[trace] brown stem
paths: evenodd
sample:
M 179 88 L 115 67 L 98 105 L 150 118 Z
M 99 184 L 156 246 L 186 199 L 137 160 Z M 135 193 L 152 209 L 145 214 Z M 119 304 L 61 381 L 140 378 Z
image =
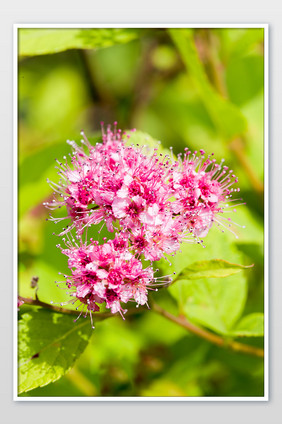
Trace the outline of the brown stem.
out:
M 152 303 L 152 310 L 160 314 L 171 321 L 181 326 L 190 332 L 210 342 L 211 343 L 221 347 L 228 348 L 234 351 L 256 356 L 259 357 L 264 357 L 264 353 L 263 349 L 241 343 L 231 340 L 227 340 L 222 337 L 208 331 L 195 325 L 188 321 L 185 317 L 181 316 L 177 317 L 165 310 L 155 303 Z
M 151 302 L 152 310 L 158 313 L 173 322 L 181 326 L 192 333 L 218 346 L 228 348 L 235 351 L 264 358 L 264 351 L 262 349 L 244 344 L 231 340 L 227 340 L 217 335 L 195 325 L 190 322 L 183 316 L 176 317 L 162 308 L 154 302 Z M 43 302 L 38 299 L 24 298 L 26 297 L 19 296 L 19 300 L 22 300 L 26 304 L 43 307 L 59 313 L 74 315 L 79 315 L 81 311 L 71 310 Z M 119 315 L 118 313 L 114 314 L 110 313 L 94 313 L 94 319 L 102 319 L 100 320 Z M 135 314 L 148 309 L 144 307 L 140 307 L 139 309 L 134 308 L 127 310 L 127 315 Z
M 41 301 L 37 298 L 38 299 L 27 298 L 20 296 L 18 296 L 19 300 L 23 300 L 24 304 L 28 304 L 34 306 L 39 306 L 44 308 L 49 309 L 54 312 L 65 314 L 78 316 L 78 315 L 82 312 L 77 310 L 73 310 L 57 306 L 47 303 Z M 119 316 L 119 313 L 114 314 L 110 312 L 106 312 L 104 313 L 94 313 L 93 316 L 94 319 L 104 319 L 109 318 L 115 316 Z M 127 315 L 136 314 L 146 309 L 148 309 L 144 307 L 139 307 L 141 308 L 133 308 L 128 310 L 126 314 Z

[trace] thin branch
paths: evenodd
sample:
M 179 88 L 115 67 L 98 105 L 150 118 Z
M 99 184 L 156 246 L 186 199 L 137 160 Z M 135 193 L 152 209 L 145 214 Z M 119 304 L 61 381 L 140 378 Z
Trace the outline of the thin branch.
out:
M 40 301 L 37 297 L 37 299 L 27 298 L 20 296 L 18 296 L 19 300 L 23 301 L 25 305 L 26 304 L 34 306 L 38 306 L 51 310 L 51 311 L 69 315 L 73 315 L 77 316 L 82 312 L 79 310 L 73 310 L 61 307 L 55 305 Z M 112 317 L 116 316 L 120 316 L 120 314 L 118 313 L 104 312 L 106 313 L 93 313 L 93 316 L 94 320 L 97 319 L 101 319 L 101 320 Z M 126 316 L 134 314 L 137 314 L 142 311 L 148 309 L 145 307 L 141 307 L 137 308 L 133 308 L 129 309 L 126 313 Z
M 184 328 L 190 332 L 218 346 L 231 349 L 231 350 L 259 357 L 264 357 L 264 353 L 263 349 L 241 343 L 231 340 L 227 340 L 217 335 L 195 325 L 190 322 L 183 316 L 176 317 L 162 308 L 154 302 L 151 302 L 152 310 Z M 71 315 L 79 315 L 81 311 L 67 309 L 43 302 L 38 299 L 25 298 L 19 295 L 19 299 L 25 303 L 34 306 L 39 306 L 60 313 Z M 96 319 L 101 320 L 115 316 L 119 316 L 119 313 L 113 314 L 109 312 L 105 313 L 97 313 L 93 314 L 94 321 Z M 133 314 L 135 314 L 148 309 L 144 307 L 137 308 L 132 308 L 127 311 L 126 316 Z
M 241 343 L 231 340 L 227 340 L 222 337 L 208 331 L 195 325 L 188 321 L 185 317 L 181 316 L 177 317 L 165 310 L 155 303 L 152 303 L 152 310 L 158 313 L 164 317 L 177 324 L 181 326 L 190 332 L 218 346 L 230 349 L 234 351 L 251 355 L 264 358 L 264 351 L 263 349 Z

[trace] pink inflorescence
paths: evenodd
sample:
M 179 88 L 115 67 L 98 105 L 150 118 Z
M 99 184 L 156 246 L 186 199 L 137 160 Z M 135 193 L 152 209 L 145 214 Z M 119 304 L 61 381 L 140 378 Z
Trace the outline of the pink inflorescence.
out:
M 71 223 L 59 234 L 68 236 L 67 249 L 61 249 L 69 257 L 69 267 L 73 274 L 67 278 L 67 286 L 71 291 L 71 295 L 91 312 L 99 311 L 99 304 L 103 303 L 113 312 L 124 312 L 120 304 L 132 300 L 141 305 L 147 303 L 147 292 L 155 283 L 152 266 L 143 269 L 141 257 L 151 262 L 159 260 L 167 254 L 172 255 L 180 249 L 180 244 L 184 241 L 201 243 L 214 222 L 223 228 L 230 228 L 230 221 L 222 216 L 225 209 L 229 207 L 226 202 L 233 202 L 232 193 L 240 190 L 231 188 L 238 181 L 233 172 L 223 165 L 223 160 L 219 165 L 211 156 L 205 157 L 205 153 L 202 149 L 198 154 L 185 149 L 183 159 L 181 154 L 175 159 L 172 154 L 163 156 L 157 149 L 128 145 L 127 140 L 129 135 L 118 130 L 115 122 L 113 132 L 109 125 L 105 132 L 102 124 L 102 142 L 92 146 L 82 131 L 82 143 L 87 149 L 80 147 L 74 142 L 69 142 L 73 149 L 70 166 L 65 158 L 64 163 L 59 162 L 59 174 L 61 178 L 58 184 L 49 182 L 56 194 L 52 202 L 46 203 L 47 208 L 54 209 L 66 206 L 67 214 L 65 218 L 49 218 L 56 222 L 69 217 Z M 109 232 L 115 232 L 115 238 L 100 245 L 93 240 L 88 244 L 82 241 L 83 234 L 87 234 L 87 228 L 100 223 L 106 226 Z M 76 242 L 70 242 L 69 232 L 74 229 L 76 233 Z
M 75 299 L 70 301 L 74 304 L 78 301 L 84 305 L 81 314 L 86 310 L 95 312 L 100 310 L 99 304 L 105 303 L 112 313 L 120 312 L 122 314 L 127 311 L 121 308 L 121 302 L 126 303 L 131 300 L 135 301 L 137 306 L 146 304 L 148 290 L 154 286 L 154 272 L 151 266 L 144 268 L 140 259 L 137 259 L 128 249 L 126 244 L 117 234 L 114 240 L 110 240 L 100 246 L 98 242 L 91 239 L 89 244 L 85 243 L 75 244 L 69 241 L 66 242 L 67 248 L 61 249 L 64 254 L 68 256 L 68 266 L 72 271 L 71 276 L 66 276 L 66 283 L 64 282 L 70 290 L 69 294 Z

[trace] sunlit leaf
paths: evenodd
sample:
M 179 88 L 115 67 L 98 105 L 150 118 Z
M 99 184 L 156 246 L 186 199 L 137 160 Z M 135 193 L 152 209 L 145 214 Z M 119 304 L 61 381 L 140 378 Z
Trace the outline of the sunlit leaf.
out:
M 136 38 L 141 30 L 130 28 L 93 28 L 89 29 L 73 28 L 63 29 L 65 28 L 42 28 L 38 29 L 22 28 L 19 31 L 19 56 L 30 56 L 55 53 L 67 50 L 68 49 L 92 49 L 112 46 L 113 45 L 128 42 Z
M 175 256 L 166 258 L 167 260 L 163 259 L 157 262 L 157 266 L 160 267 L 164 274 L 170 274 L 175 272 L 176 276 L 192 263 L 202 261 L 207 261 L 214 260 L 218 258 L 231 263 L 240 264 L 244 264 L 244 256 L 240 253 L 238 251 L 234 242 L 235 238 L 233 234 L 228 231 L 222 233 L 215 224 L 203 240 L 203 245 L 187 243 L 183 242 L 181 245 L 181 249 Z M 238 222 L 243 223 L 245 221 L 238 220 Z
M 223 334 L 227 334 L 234 324 L 240 317 L 244 308 L 247 296 L 247 283 L 245 274 L 241 273 L 228 276 L 224 278 L 216 278 L 192 280 L 188 281 L 180 280 L 170 286 L 169 291 L 178 303 L 180 312 L 185 313 L 188 319 Z M 243 255 L 239 253 L 231 241 L 233 235 L 223 234 L 214 227 L 205 239 L 206 249 L 198 245 L 192 245 L 183 243 L 181 248 L 182 252 L 178 253 L 173 257 L 169 259 L 171 266 L 168 261 L 162 260 L 157 263 L 165 275 L 176 271 L 176 275 L 184 271 L 188 264 L 194 261 L 212 261 L 218 257 L 231 263 L 244 263 Z M 215 272 L 222 272 L 217 269 Z
M 264 334 L 264 315 L 261 313 L 252 313 L 242 318 L 240 321 L 231 332 L 230 334 L 234 336 L 241 337 L 256 337 L 263 336 Z
M 89 339 L 93 331 L 89 321 L 80 320 L 75 324 L 71 316 L 54 313 L 41 309 L 23 314 L 19 322 L 19 384 L 18 391 L 21 393 L 31 390 L 37 387 L 41 387 L 57 380 L 69 370 L 88 344 Z
M 231 263 L 224 260 L 218 259 L 207 261 L 202 261 L 196 262 L 192 264 L 187 267 L 177 276 L 175 280 L 192 280 L 206 278 L 221 278 L 229 276 L 237 273 L 241 271 L 242 269 L 249 268 L 249 266 L 240 265 Z
M 246 280 L 243 275 L 233 275 L 220 280 L 209 279 L 205 279 L 185 281 L 179 281 L 172 285 L 169 289 L 171 293 L 178 301 L 180 305 L 182 313 L 186 315 L 189 320 L 207 327 L 221 334 L 227 334 L 229 330 L 241 315 L 246 301 L 247 289 Z

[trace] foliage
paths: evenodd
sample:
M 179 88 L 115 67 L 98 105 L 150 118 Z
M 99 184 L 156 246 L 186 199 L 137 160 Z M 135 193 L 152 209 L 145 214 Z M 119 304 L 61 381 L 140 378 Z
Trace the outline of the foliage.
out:
M 224 137 L 230 138 L 237 135 L 241 135 L 246 129 L 246 122 L 242 113 L 233 104 L 222 97 L 210 83 L 205 73 L 204 68 L 199 59 L 193 39 L 193 34 L 192 30 L 182 29 L 170 29 L 171 36 L 178 48 L 185 65 L 198 91 L 199 95 L 215 124 Z
M 91 334 L 91 330 L 85 321 L 75 325 L 72 317 L 54 313 L 40 309 L 36 311 L 31 311 L 22 315 L 19 324 L 19 393 L 31 390 L 37 387 L 41 387 L 59 379 L 63 375 L 72 367 L 74 362 L 80 355 L 87 345 Z
M 118 28 L 114 29 L 110 28 L 92 29 L 49 29 L 21 29 L 19 36 L 19 56 L 31 56 L 45 54 L 54 54 L 69 49 L 94 49 L 112 46 L 121 43 L 126 43 L 134 39 L 138 36 L 138 30 Z
M 235 274 L 239 272 L 244 268 L 248 268 L 248 267 L 228 262 L 221 259 L 215 259 L 208 261 L 200 261 L 192 264 L 187 267 L 179 274 L 175 280 L 191 280 L 205 278 L 217 278 L 226 277 Z
M 70 152 L 65 139 L 77 140 L 82 127 L 92 143 L 98 141 L 100 120 L 110 123 L 117 120 L 121 128 L 139 128 L 129 142 L 156 146 L 156 140 L 161 140 L 164 154 L 173 145 L 175 155 L 186 147 L 214 152 L 218 161 L 223 157 L 239 177 L 240 195 L 248 204 L 238 207 L 235 217 L 237 239 L 227 231 L 223 234 L 214 226 L 201 245 L 182 244 L 180 253 L 156 264 L 163 275 L 176 273 L 174 284 L 151 295 L 151 299 L 174 316 L 183 316 L 194 325 L 226 340 L 233 340 L 259 348 L 263 348 L 263 190 L 263 29 L 109 29 L 97 28 L 73 29 L 25 29 L 19 31 L 19 295 L 34 299 L 35 293 L 29 282 L 34 275 L 39 277 L 37 296 L 41 301 L 59 303 L 67 301 L 68 295 L 54 284 L 59 272 L 67 272 L 66 258 L 56 249 L 57 237 L 51 233 L 59 234 L 62 225 L 44 221 L 49 212 L 41 205 L 52 195 L 45 178 L 56 181 L 55 158 L 61 159 Z M 263 396 L 263 359 L 224 349 L 196 336 L 152 310 L 129 312 L 125 321 L 118 317 L 100 320 L 94 318 L 95 330 L 91 329 L 90 322 L 81 317 L 75 325 L 73 315 L 66 315 L 39 307 L 23 305 L 19 313 L 19 395 L 29 396 Z M 99 233 L 94 228 L 90 236 L 100 241 L 107 234 L 105 228 Z M 58 211 L 57 216 L 64 216 L 64 211 Z

